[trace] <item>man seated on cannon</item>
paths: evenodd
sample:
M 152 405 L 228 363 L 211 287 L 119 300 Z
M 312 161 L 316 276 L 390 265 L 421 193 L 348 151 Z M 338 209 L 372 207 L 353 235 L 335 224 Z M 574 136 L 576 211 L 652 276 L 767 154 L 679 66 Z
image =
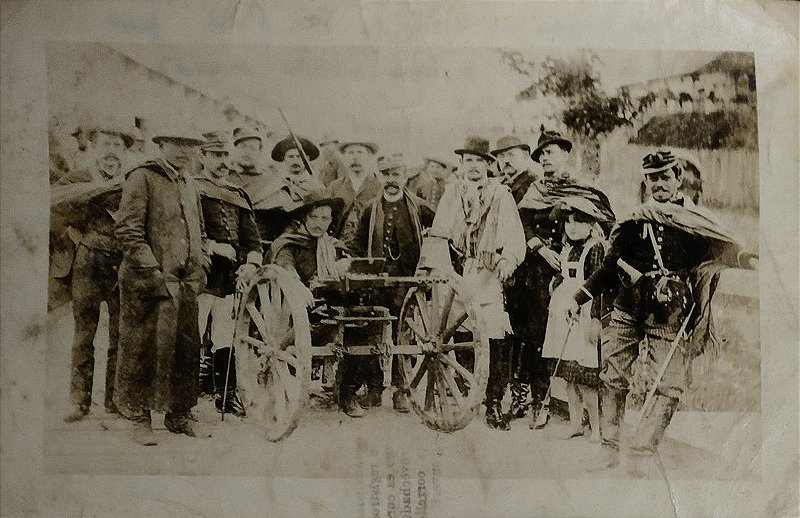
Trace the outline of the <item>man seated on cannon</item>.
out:
M 201 364 L 201 390 L 208 393 L 213 392 L 217 411 L 231 413 L 240 417 L 244 417 L 244 410 L 236 395 L 236 372 L 232 346 L 235 323 L 233 319 L 234 293 L 237 283 L 245 280 L 254 274 L 262 262 L 263 251 L 249 198 L 243 189 L 229 182 L 230 171 L 226 164 L 228 153 L 226 139 L 220 131 L 203 134 L 206 140 L 201 146 L 202 177 L 197 179 L 211 263 L 205 290 L 198 298 L 200 334 L 204 335 L 210 315 L 210 331 L 213 372 L 212 390 L 204 386 L 203 369 Z
M 429 228 L 434 218 L 434 212 L 425 201 L 413 195 L 406 189 L 408 178 L 407 165 L 402 154 L 393 154 L 378 158 L 377 164 L 383 192 L 366 207 L 360 218 L 352 248 L 355 255 L 360 256 L 385 258 L 385 272 L 390 276 L 413 276 L 419 261 L 423 234 L 423 229 Z M 342 362 L 343 380 L 341 399 L 346 413 L 352 417 L 363 416 L 364 410 L 355 399 L 355 394 L 361 384 L 366 384 L 368 391 L 363 403 L 365 407 L 380 406 L 383 389 L 383 374 L 377 357 L 364 356 L 360 357 L 352 356 Z M 400 412 L 408 412 L 410 408 L 407 394 L 403 390 L 402 370 L 398 364 L 398 358 L 394 357 L 392 361 L 392 385 L 396 388 L 393 397 L 393 408 Z M 380 299 L 371 302 L 388 308 L 393 316 L 398 317 L 407 289 L 397 288 L 380 292 Z

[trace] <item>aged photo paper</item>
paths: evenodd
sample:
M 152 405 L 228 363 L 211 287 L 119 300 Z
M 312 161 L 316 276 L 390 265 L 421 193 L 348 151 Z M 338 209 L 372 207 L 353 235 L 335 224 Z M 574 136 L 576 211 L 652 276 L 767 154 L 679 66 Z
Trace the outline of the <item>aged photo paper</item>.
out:
M 190 2 L 2 2 L 1 332 L 1 516 L 798 516 L 798 5 L 783 1 L 701 2 L 272 2 Z

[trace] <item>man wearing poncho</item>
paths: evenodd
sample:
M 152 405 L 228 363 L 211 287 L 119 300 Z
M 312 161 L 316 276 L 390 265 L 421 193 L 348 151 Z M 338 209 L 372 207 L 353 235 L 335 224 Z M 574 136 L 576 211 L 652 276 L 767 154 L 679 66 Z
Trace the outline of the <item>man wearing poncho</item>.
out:
M 504 307 L 503 283 L 509 279 L 524 257 L 525 251 L 525 236 L 517 209 L 510 191 L 497 180 L 488 177 L 488 166 L 495 158 L 489 154 L 489 143 L 484 138 L 470 137 L 463 148 L 455 151 L 460 157 L 460 178 L 447 186 L 437 209 L 430 235 L 448 239 L 455 255 L 458 268 L 463 268 L 463 285 L 469 293 L 479 319 L 478 323 L 489 338 L 490 347 L 489 376 L 486 391 L 486 424 L 493 428 L 507 430 L 509 426 L 500 406 L 507 382 L 509 365 L 509 346 L 505 336 L 513 331 Z
M 691 360 L 712 336 L 710 305 L 717 284 L 719 272 L 726 267 L 753 268 L 757 267 L 757 256 L 743 252 L 741 245 L 706 212 L 679 193 L 682 169 L 671 152 L 660 151 L 643 157 L 643 173 L 653 199 L 635 208 L 631 215 L 621 220 L 612 232 L 609 251 L 601 266 L 574 295 L 574 304 L 567 312 L 569 317 L 576 313 L 578 307 L 607 288 L 618 288 L 610 323 L 603 331 L 601 378 L 601 432 L 603 444 L 600 458 L 592 470 L 608 469 L 619 464 L 620 429 L 632 376 L 632 366 L 639 355 L 639 343 L 645 339 L 649 376 L 666 366 L 653 397 L 631 439 L 628 469 L 631 475 L 642 476 L 648 472 L 649 460 L 656 451 L 687 384 Z M 677 342 L 679 346 L 670 358 L 669 353 Z M 647 383 L 651 387 L 656 380 L 651 378 Z

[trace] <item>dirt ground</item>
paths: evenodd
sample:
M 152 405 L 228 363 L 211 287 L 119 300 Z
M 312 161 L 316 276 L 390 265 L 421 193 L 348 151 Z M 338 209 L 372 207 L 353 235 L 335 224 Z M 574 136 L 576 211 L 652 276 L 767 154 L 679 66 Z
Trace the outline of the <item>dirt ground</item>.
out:
M 409 456 L 446 478 L 531 479 L 618 478 L 628 476 L 621 470 L 590 474 L 583 469 L 596 455 L 598 446 L 581 437 L 566 442 L 556 437 L 567 425 L 556 419 L 541 431 L 530 431 L 526 421 L 515 421 L 510 432 L 491 431 L 478 416 L 465 429 L 448 435 L 426 428 L 414 414 L 396 414 L 391 408 L 391 391 L 385 391 L 383 407 L 369 412 L 363 419 L 352 419 L 333 409 L 308 405 L 293 435 L 276 444 L 265 441 L 251 421 L 228 416 L 222 424 L 210 401 L 203 399 L 195 409 L 199 438 L 172 435 L 164 429 L 160 414 L 153 417 L 159 446 L 143 448 L 132 443 L 129 422 L 104 413 L 102 402 L 107 325 L 104 313 L 97 339 L 94 402 L 90 415 L 79 423 L 65 424 L 61 418 L 69 412 L 68 390 L 72 319 L 68 305 L 49 314 L 48 378 L 51 382 L 46 398 L 45 439 L 46 470 L 54 474 L 179 474 L 268 475 L 290 477 L 359 477 L 370 460 L 378 457 Z M 686 412 L 677 412 L 661 449 L 661 458 L 669 479 L 760 479 L 760 414 L 756 412 Z

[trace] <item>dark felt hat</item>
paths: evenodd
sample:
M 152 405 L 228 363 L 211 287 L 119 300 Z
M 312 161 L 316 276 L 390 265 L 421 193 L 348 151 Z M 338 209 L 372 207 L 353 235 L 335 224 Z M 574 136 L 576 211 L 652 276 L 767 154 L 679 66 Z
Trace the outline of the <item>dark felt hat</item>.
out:
M 569 153 L 573 145 L 571 141 L 565 138 L 557 131 L 549 131 L 542 128 L 542 132 L 537 142 L 537 146 L 531 154 L 531 158 L 535 161 L 538 162 L 543 149 L 547 146 L 553 144 L 557 145 Z
M 643 175 L 652 174 L 664 171 L 670 169 L 674 166 L 679 165 L 679 161 L 670 150 L 660 150 L 653 153 L 648 154 L 643 157 L 642 168 Z
M 203 145 L 204 139 L 196 135 L 191 131 L 183 129 L 166 129 L 155 134 L 151 139 L 154 143 L 159 144 L 166 141 L 170 142 L 174 142 L 180 145 L 195 146 Z
M 260 142 L 264 142 L 259 132 L 255 128 L 245 127 L 238 127 L 233 130 L 232 138 L 232 142 L 234 146 L 241 141 L 248 139 L 256 139 Z
M 490 144 L 488 140 L 478 136 L 468 136 L 466 139 L 463 147 L 454 151 L 457 155 L 471 154 L 483 157 L 490 162 L 494 161 L 496 158 L 489 153 L 490 148 Z
M 227 138 L 226 132 L 218 131 L 211 131 L 202 134 L 205 140 L 200 147 L 202 151 L 226 152 L 228 151 Z
M 342 198 L 334 196 L 332 192 L 327 188 L 312 190 L 303 198 L 302 205 L 290 212 L 293 218 L 300 218 L 313 209 L 320 206 L 327 206 L 331 207 L 335 219 L 337 214 L 341 212 L 345 204 Z
M 515 135 L 506 135 L 497 140 L 496 149 L 492 150 L 491 153 L 495 157 L 499 154 L 510 149 L 517 147 L 524 149 L 528 153 L 530 153 L 530 146 L 524 142 L 518 137 Z
M 272 159 L 277 162 L 283 162 L 286 152 L 297 147 L 291 136 L 287 136 L 273 147 L 271 154 Z M 296 137 L 302 147 L 305 154 L 309 160 L 314 160 L 319 157 L 320 152 L 316 145 L 309 140 L 301 137 Z
M 89 128 L 87 134 L 88 140 L 94 140 L 97 133 L 105 133 L 116 136 L 122 139 L 126 148 L 130 148 L 134 144 L 135 140 L 133 133 L 121 124 L 109 121 L 105 121 Z M 82 130 L 82 128 L 78 128 L 72 135 L 78 138 L 78 136 Z

